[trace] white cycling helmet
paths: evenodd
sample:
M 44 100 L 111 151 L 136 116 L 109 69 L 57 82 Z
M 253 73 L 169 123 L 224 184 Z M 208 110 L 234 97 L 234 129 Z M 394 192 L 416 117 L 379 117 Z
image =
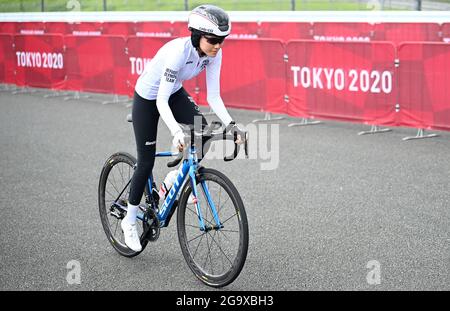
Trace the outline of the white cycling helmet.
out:
M 201 32 L 205 34 L 209 34 L 214 35 L 220 37 L 224 37 L 229 35 L 231 30 L 231 25 L 229 17 L 227 13 L 222 9 L 216 6 L 212 5 L 201 5 L 192 10 L 188 18 L 188 27 L 191 31 L 196 30 Z

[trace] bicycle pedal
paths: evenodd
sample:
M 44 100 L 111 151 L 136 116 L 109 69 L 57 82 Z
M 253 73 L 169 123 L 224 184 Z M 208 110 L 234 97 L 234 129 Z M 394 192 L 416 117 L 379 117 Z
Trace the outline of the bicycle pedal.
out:
M 122 216 L 118 211 L 112 211 L 111 210 L 110 215 L 120 220 L 121 219 L 123 218 L 123 214 Z

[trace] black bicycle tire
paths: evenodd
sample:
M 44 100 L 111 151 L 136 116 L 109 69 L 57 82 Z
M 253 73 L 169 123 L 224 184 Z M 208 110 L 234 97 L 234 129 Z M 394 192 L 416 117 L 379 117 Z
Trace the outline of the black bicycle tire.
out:
M 242 233 L 240 236 L 239 248 L 234 262 L 237 263 L 226 274 L 220 277 L 213 277 L 204 273 L 201 268 L 196 265 L 189 251 L 187 244 L 185 228 L 185 220 L 186 204 L 191 191 L 190 181 L 188 180 L 185 185 L 180 196 L 180 204 L 177 213 L 177 229 L 179 241 L 183 255 L 189 268 L 200 281 L 209 286 L 219 288 L 230 284 L 239 276 L 244 266 L 247 257 L 249 236 L 248 223 L 244 205 L 239 193 L 231 181 L 222 173 L 214 169 L 200 168 L 196 177 L 197 183 L 206 180 L 210 180 L 221 181 L 221 185 L 227 192 L 233 202 L 234 208 L 239 210 L 239 223 Z M 225 185 L 228 189 L 222 186 Z
M 116 239 L 110 230 L 109 221 L 107 217 L 107 211 L 105 203 L 105 190 L 108 176 L 112 168 L 119 163 L 126 163 L 132 167 L 137 163 L 136 158 L 129 154 L 124 152 L 119 152 L 110 156 L 106 161 L 102 169 L 99 181 L 98 196 L 99 209 L 100 217 L 103 228 L 108 240 L 115 250 L 121 255 L 127 257 L 133 257 L 138 255 L 144 250 L 148 243 L 146 239 L 142 244 L 142 249 L 139 253 L 132 250 L 127 247 L 122 246 Z M 144 192 L 148 195 L 148 187 L 147 185 Z

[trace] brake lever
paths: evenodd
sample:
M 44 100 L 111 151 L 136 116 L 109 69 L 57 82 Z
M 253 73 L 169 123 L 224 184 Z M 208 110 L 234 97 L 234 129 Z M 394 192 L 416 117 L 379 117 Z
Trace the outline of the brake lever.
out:
M 233 154 L 229 157 L 224 156 L 224 161 L 227 162 L 234 160 L 237 156 L 239 152 L 239 146 L 236 142 L 237 138 L 237 133 L 234 133 L 233 140 L 234 145 L 234 149 Z
M 248 151 L 248 132 L 246 132 L 245 137 L 244 148 L 246 160 L 247 159 L 249 158 Z

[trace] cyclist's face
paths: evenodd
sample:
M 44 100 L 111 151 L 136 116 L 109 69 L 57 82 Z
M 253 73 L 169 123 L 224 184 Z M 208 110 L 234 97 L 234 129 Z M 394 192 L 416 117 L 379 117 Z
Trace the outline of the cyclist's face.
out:
M 208 56 L 211 57 L 215 57 L 222 46 L 224 41 L 224 38 L 220 38 L 212 36 L 202 36 L 200 42 L 200 47 L 203 52 Z

